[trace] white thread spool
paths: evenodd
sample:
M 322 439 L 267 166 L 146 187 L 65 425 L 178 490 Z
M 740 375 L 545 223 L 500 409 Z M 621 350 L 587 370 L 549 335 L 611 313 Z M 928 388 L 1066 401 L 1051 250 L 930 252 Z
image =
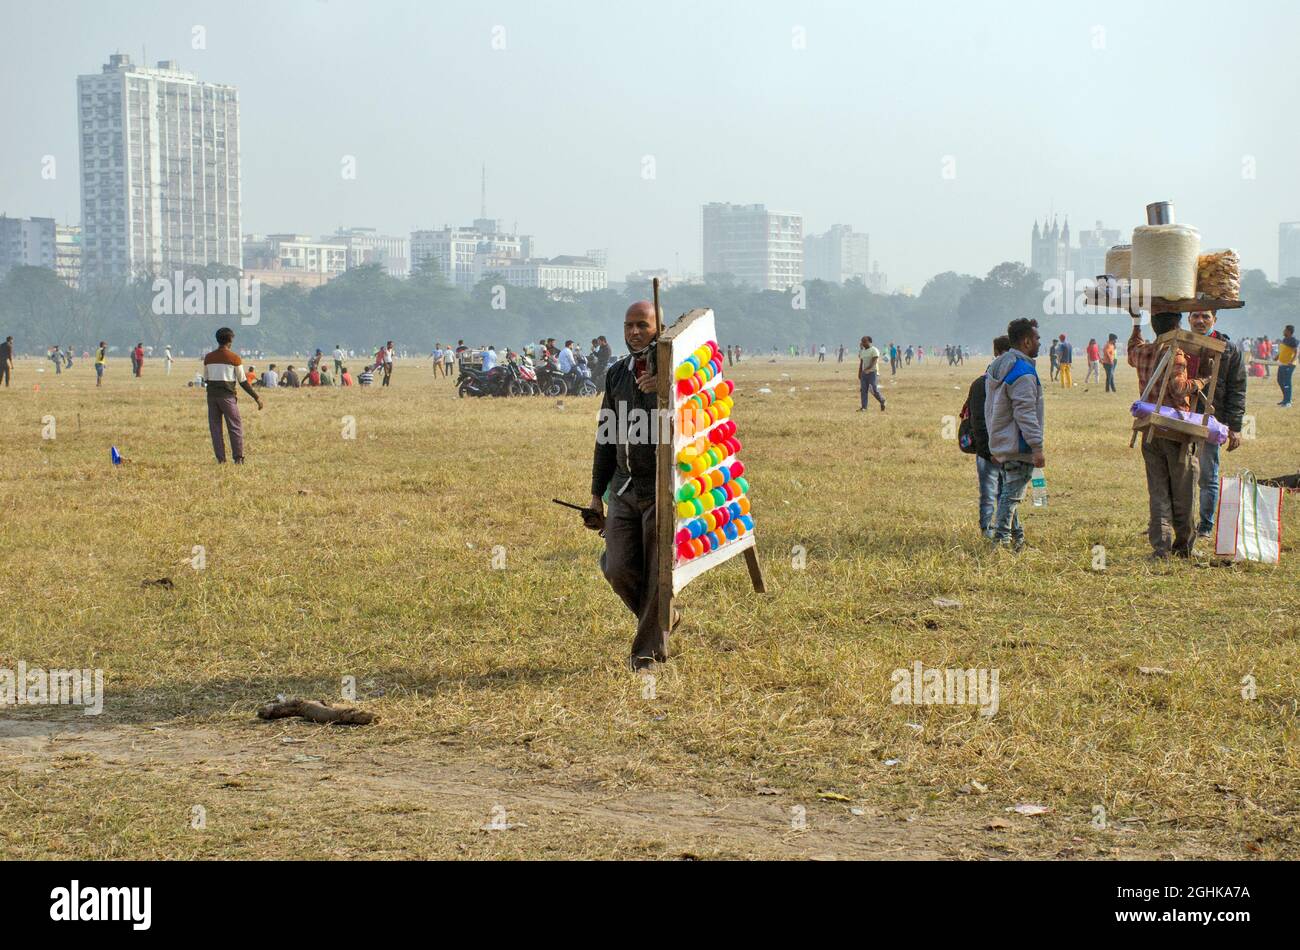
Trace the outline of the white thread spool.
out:
M 1131 277 L 1132 245 L 1114 245 L 1107 251 L 1105 259 L 1105 273 L 1113 276 L 1122 280 L 1127 280 Z
M 1171 300 L 1195 298 L 1198 260 L 1200 250 L 1200 238 L 1198 229 L 1184 224 L 1140 226 L 1133 230 L 1131 280 L 1150 280 L 1150 296 Z

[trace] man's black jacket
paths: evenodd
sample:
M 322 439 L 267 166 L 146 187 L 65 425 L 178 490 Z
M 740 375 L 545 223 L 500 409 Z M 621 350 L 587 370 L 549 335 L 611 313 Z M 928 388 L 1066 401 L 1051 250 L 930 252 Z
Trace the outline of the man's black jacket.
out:
M 607 371 L 601 411 L 602 420 L 614 414 L 613 419 L 622 421 L 621 430 L 625 432 L 633 424 L 631 411 L 635 409 L 646 413 L 646 423 L 638 428 L 648 434 L 642 443 L 629 445 L 622 442 L 603 443 L 598 439 L 594 453 L 591 490 L 593 496 L 603 495 L 616 473 L 621 476 L 613 490 L 620 493 L 629 475 L 632 482 L 631 490 L 640 501 L 653 501 L 655 497 L 657 453 L 653 436 L 657 431 L 657 396 L 656 392 L 644 393 L 638 389 L 633 369 L 634 357 L 628 356 L 613 363 Z M 610 425 L 600 423 L 597 431 L 609 431 Z
M 1227 344 L 1227 348 L 1219 360 L 1217 386 L 1215 392 L 1214 417 L 1234 432 L 1241 432 L 1246 403 L 1247 379 L 1243 357 L 1239 349 L 1231 344 L 1229 336 L 1214 330 L 1211 335 Z M 1198 397 L 1197 411 L 1203 412 L 1205 408 L 1204 399 L 1202 395 Z
M 992 462 L 992 457 L 989 451 L 989 438 L 985 414 L 986 388 L 986 375 L 981 375 L 971 384 L 968 394 L 968 403 L 970 415 L 972 437 L 976 455 Z

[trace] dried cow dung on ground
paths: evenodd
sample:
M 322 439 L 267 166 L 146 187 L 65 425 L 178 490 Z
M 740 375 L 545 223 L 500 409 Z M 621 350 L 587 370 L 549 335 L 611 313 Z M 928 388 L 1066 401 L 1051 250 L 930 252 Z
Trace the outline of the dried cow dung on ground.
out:
M 298 699 L 289 699 L 268 704 L 258 708 L 257 717 L 266 720 L 294 717 L 300 717 L 316 723 L 347 725 L 365 725 L 378 721 L 374 714 L 346 706 L 336 706 L 310 700 Z

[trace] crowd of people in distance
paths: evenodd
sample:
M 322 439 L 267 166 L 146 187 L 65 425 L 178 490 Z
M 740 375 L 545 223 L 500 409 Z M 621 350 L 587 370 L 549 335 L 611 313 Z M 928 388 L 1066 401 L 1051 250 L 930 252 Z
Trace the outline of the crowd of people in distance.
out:
M 376 377 L 380 377 L 382 386 L 389 386 L 397 354 L 393 341 L 389 341 L 376 349 L 373 358 L 360 373 L 354 375 L 345 362 L 350 354 L 339 344 L 328 356 L 318 347 L 303 368 L 289 363 L 282 372 L 274 362 L 260 373 L 254 364 L 240 370 L 249 387 L 265 389 L 315 387 L 368 387 L 374 384 Z M 192 387 L 204 388 L 209 384 L 204 373 L 200 371 L 188 385 Z
M 559 343 L 557 338 L 543 338 L 534 343 L 526 343 L 518 349 L 486 343 L 472 348 L 461 338 L 454 347 L 437 342 L 431 354 L 433 375 L 461 382 L 466 374 L 485 376 L 503 368 L 510 368 L 512 377 L 544 380 L 554 375 L 565 380 L 570 391 L 578 392 L 586 380 L 598 390 L 602 388 L 605 373 L 614 360 L 613 351 L 606 337 L 602 335 L 591 340 L 589 349 L 585 352 L 579 343 L 571 339 Z

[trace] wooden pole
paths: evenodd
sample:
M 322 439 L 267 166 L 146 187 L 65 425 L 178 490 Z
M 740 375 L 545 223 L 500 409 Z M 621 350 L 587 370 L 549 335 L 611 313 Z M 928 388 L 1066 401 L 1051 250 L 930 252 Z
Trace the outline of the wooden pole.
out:
M 657 408 L 661 416 L 666 412 L 670 420 L 667 426 L 656 424 L 653 428 L 658 435 L 668 435 L 657 444 L 655 523 L 656 527 L 658 612 L 660 628 L 665 634 L 665 642 L 673 627 L 673 583 L 675 504 L 673 488 L 675 420 L 673 392 L 672 342 L 664 338 L 664 321 L 659 292 L 660 282 L 656 276 L 653 280 L 653 300 L 658 326 L 655 348 L 655 371 L 657 386 Z

